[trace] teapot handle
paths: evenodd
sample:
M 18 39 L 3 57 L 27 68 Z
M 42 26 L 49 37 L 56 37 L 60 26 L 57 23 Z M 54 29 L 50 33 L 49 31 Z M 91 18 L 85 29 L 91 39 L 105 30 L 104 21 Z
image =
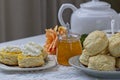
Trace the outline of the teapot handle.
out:
M 66 25 L 63 19 L 62 15 L 64 10 L 68 8 L 72 9 L 73 12 L 77 10 L 77 9 L 74 5 L 70 4 L 63 4 L 60 8 L 58 14 L 58 19 L 60 23 L 62 26 L 66 26 Z

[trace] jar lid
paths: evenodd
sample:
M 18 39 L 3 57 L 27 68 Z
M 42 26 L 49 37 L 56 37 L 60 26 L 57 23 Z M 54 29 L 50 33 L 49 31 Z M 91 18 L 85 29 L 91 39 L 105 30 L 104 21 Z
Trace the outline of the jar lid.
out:
M 96 9 L 100 8 L 105 9 L 106 8 L 110 8 L 111 6 L 109 3 L 97 0 L 93 0 L 91 1 L 90 1 L 86 3 L 81 4 L 80 7 L 85 8 L 89 8 L 93 9 L 98 8 Z

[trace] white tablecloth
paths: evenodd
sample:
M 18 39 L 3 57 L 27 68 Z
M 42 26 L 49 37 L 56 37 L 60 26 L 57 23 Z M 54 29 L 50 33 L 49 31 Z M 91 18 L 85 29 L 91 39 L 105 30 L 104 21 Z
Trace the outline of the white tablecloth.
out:
M 37 71 L 29 71 L 25 72 L 25 71 L 23 72 L 19 71 L 17 72 L 9 71 L 10 72 L 6 71 L 0 70 L 0 80 L 98 80 L 97 78 L 93 78 L 93 77 L 87 75 L 81 71 L 69 66 L 65 66 L 57 65 L 56 67 L 45 70 Z M 30 41 L 33 41 L 39 43 L 41 45 L 43 45 L 45 42 L 45 37 L 44 35 L 41 35 L 37 36 L 26 38 L 13 41 L 6 42 L 4 43 L 0 43 L 0 47 L 2 47 L 8 45 L 21 45 L 26 43 Z

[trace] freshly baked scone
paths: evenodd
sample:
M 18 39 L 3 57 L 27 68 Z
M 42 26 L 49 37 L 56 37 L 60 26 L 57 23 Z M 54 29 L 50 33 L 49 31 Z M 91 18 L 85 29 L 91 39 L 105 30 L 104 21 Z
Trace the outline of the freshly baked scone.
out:
M 113 35 L 109 38 L 109 50 L 111 55 L 115 57 L 120 57 L 120 33 L 117 33 Z
M 30 67 L 34 67 L 41 66 L 45 64 L 44 58 L 48 57 L 46 56 L 48 55 L 44 55 L 43 50 L 43 49 L 39 44 L 32 42 L 30 42 L 26 44 L 22 50 L 22 54 L 19 54 L 18 57 L 18 63 L 19 67 L 27 67 L 25 68 Z
M 109 42 L 107 37 L 105 33 L 101 31 L 96 31 L 92 32 L 88 35 L 83 44 L 85 49 L 91 54 L 88 55 L 92 56 L 97 54 L 104 50 L 108 45 L 108 41 Z
M 96 56 L 90 57 L 89 60 L 88 68 L 101 71 L 114 71 L 115 69 L 115 67 L 116 61 L 114 57 L 107 55 L 98 55 Z
M 14 66 L 18 65 L 18 59 L 17 61 L 18 54 L 21 54 L 21 49 L 18 47 L 14 45 L 14 47 L 12 44 L 11 46 L 7 46 L 1 49 L 0 54 L 0 62 L 6 64 L 6 65 L 10 65 Z
M 84 49 L 82 53 L 79 58 L 79 61 L 83 64 L 87 66 L 88 66 L 89 58 L 91 56 L 87 55 L 90 53 L 88 52 Z

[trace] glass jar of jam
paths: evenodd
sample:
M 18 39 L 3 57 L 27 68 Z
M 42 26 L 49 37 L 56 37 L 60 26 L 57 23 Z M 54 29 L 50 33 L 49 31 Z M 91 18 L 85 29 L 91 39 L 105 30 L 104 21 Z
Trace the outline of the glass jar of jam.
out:
M 69 66 L 68 60 L 70 60 L 68 59 L 74 56 L 79 55 L 82 53 L 82 46 L 80 40 L 80 36 L 78 34 L 74 34 L 72 33 L 70 34 L 68 35 L 70 36 L 59 36 L 57 49 L 56 53 L 57 51 L 57 60 L 58 64 L 62 65 Z

